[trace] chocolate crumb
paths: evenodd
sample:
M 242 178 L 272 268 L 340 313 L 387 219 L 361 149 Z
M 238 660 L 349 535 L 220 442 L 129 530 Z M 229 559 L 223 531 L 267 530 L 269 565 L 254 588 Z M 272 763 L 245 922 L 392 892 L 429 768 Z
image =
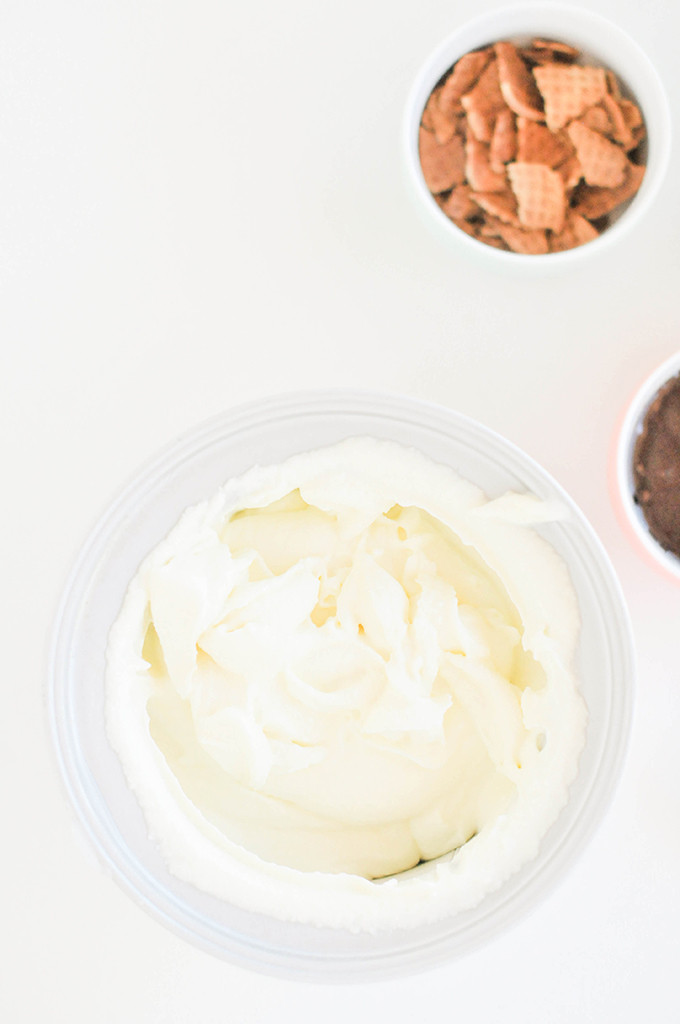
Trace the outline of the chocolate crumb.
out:
M 642 430 L 636 442 L 633 459 L 635 493 L 634 498 L 643 513 L 651 534 L 664 549 L 680 557 L 680 374 L 666 383 L 657 393 L 644 418 Z

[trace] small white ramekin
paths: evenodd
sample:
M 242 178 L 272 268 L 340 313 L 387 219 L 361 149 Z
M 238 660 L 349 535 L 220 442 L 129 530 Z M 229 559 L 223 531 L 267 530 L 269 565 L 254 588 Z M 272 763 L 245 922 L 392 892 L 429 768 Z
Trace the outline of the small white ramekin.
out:
M 680 373 L 680 352 L 677 352 L 656 369 L 643 383 L 636 393 L 626 413 L 620 430 L 616 452 L 616 479 L 619 502 L 624 514 L 625 523 L 657 567 L 660 567 L 680 581 L 680 558 L 663 548 L 651 534 L 643 513 L 634 499 L 635 489 L 633 463 L 635 444 L 642 430 L 645 415 L 660 388 L 669 380 Z
M 431 222 L 469 253 L 487 253 L 490 259 L 508 264 L 553 267 L 566 264 L 600 252 L 615 243 L 642 218 L 656 197 L 666 172 L 670 155 L 672 128 L 667 96 L 653 64 L 634 40 L 615 24 L 585 9 L 550 3 L 522 3 L 489 12 L 457 29 L 438 46 L 425 61 L 416 77 L 407 101 L 404 123 L 404 144 L 407 172 L 419 204 Z M 420 164 L 418 148 L 419 124 L 429 95 L 440 78 L 467 52 L 500 40 L 526 41 L 535 37 L 550 38 L 577 46 L 588 60 L 614 71 L 625 89 L 640 105 L 647 128 L 647 150 L 646 171 L 640 190 L 620 215 L 598 238 L 574 249 L 539 257 L 509 252 L 486 245 L 462 231 L 440 209 L 425 183 Z

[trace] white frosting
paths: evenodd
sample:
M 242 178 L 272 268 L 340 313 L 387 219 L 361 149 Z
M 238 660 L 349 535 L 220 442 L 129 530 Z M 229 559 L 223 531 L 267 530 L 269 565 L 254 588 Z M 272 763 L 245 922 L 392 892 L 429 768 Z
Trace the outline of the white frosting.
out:
M 257 467 L 225 485 L 214 498 L 190 509 L 138 570 L 109 638 L 107 704 L 109 735 L 171 872 L 230 902 L 287 919 L 357 929 L 416 925 L 473 905 L 536 854 L 540 840 L 565 803 L 585 734 L 585 709 L 570 671 L 579 627 L 576 600 L 565 564 L 531 526 L 561 513 L 530 495 L 509 494 L 490 501 L 478 488 L 415 450 L 360 437 L 268 467 Z M 395 878 L 377 881 L 439 856 L 440 860 Z

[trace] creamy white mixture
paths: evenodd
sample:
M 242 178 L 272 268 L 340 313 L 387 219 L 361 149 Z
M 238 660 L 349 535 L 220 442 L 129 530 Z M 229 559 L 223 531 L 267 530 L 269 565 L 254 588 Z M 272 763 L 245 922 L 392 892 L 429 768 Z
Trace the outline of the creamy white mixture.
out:
M 412 449 L 367 438 L 356 438 L 264 468 L 256 467 L 183 515 L 176 527 L 141 565 L 111 633 L 108 654 L 107 703 L 109 735 L 164 858 L 174 874 L 234 903 L 287 919 L 341 927 L 375 929 L 425 922 L 473 905 L 536 854 L 539 841 L 565 803 L 584 738 L 586 714 L 571 671 L 579 624 L 576 601 L 565 564 L 531 526 L 560 513 L 530 495 L 509 494 L 491 501 L 475 486 Z M 398 878 L 421 861 L 434 861 Z

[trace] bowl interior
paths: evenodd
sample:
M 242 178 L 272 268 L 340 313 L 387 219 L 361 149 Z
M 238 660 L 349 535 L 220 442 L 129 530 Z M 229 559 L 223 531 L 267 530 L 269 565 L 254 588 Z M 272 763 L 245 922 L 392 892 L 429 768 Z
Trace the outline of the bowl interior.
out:
M 202 947 L 242 964 L 271 972 L 319 979 L 379 977 L 427 966 L 478 945 L 533 906 L 553 886 L 588 839 L 610 797 L 619 772 L 629 726 L 632 679 L 631 631 L 620 590 L 602 547 L 584 517 L 554 481 L 527 456 L 488 429 L 452 411 L 410 399 L 366 393 L 332 392 L 275 399 L 229 412 L 180 439 L 143 470 L 114 503 L 89 540 L 70 578 L 55 630 L 50 671 L 49 708 L 58 758 L 72 803 L 97 850 L 113 875 L 137 901 L 177 932 Z M 543 841 L 539 856 L 474 909 L 425 928 L 366 935 L 283 923 L 224 903 L 171 876 L 146 833 L 144 819 L 106 737 L 104 714 L 105 649 L 108 631 L 117 614 L 127 585 L 143 557 L 170 529 L 185 507 L 212 494 L 225 480 L 256 464 L 277 463 L 290 455 L 358 435 L 385 438 L 416 447 L 435 460 L 445 462 L 495 496 L 511 488 L 565 501 L 570 511 L 569 519 L 540 528 L 568 564 L 581 608 L 582 628 L 577 665 L 589 714 L 587 741 L 569 803 Z
M 490 12 L 461 27 L 441 43 L 426 60 L 416 78 L 407 103 L 405 122 L 405 142 L 407 165 L 412 183 L 424 204 L 442 227 L 476 251 L 488 252 L 492 258 L 523 262 L 534 265 L 574 259 L 597 250 L 618 237 L 623 225 L 627 228 L 642 216 L 658 191 L 666 171 L 670 153 L 671 121 L 667 97 L 654 66 L 635 41 L 617 26 L 603 18 L 586 10 L 555 4 L 526 4 Z M 623 93 L 640 104 L 647 127 L 647 142 L 642 150 L 647 169 L 638 193 L 617 213 L 609 227 L 594 241 L 562 253 L 552 253 L 548 262 L 492 248 L 467 235 L 453 224 L 438 207 L 426 184 L 421 170 L 418 149 L 418 130 L 424 107 L 434 86 L 459 58 L 471 50 L 505 39 L 521 43 L 541 36 L 568 43 L 582 51 L 582 60 L 611 69 L 617 74 Z

